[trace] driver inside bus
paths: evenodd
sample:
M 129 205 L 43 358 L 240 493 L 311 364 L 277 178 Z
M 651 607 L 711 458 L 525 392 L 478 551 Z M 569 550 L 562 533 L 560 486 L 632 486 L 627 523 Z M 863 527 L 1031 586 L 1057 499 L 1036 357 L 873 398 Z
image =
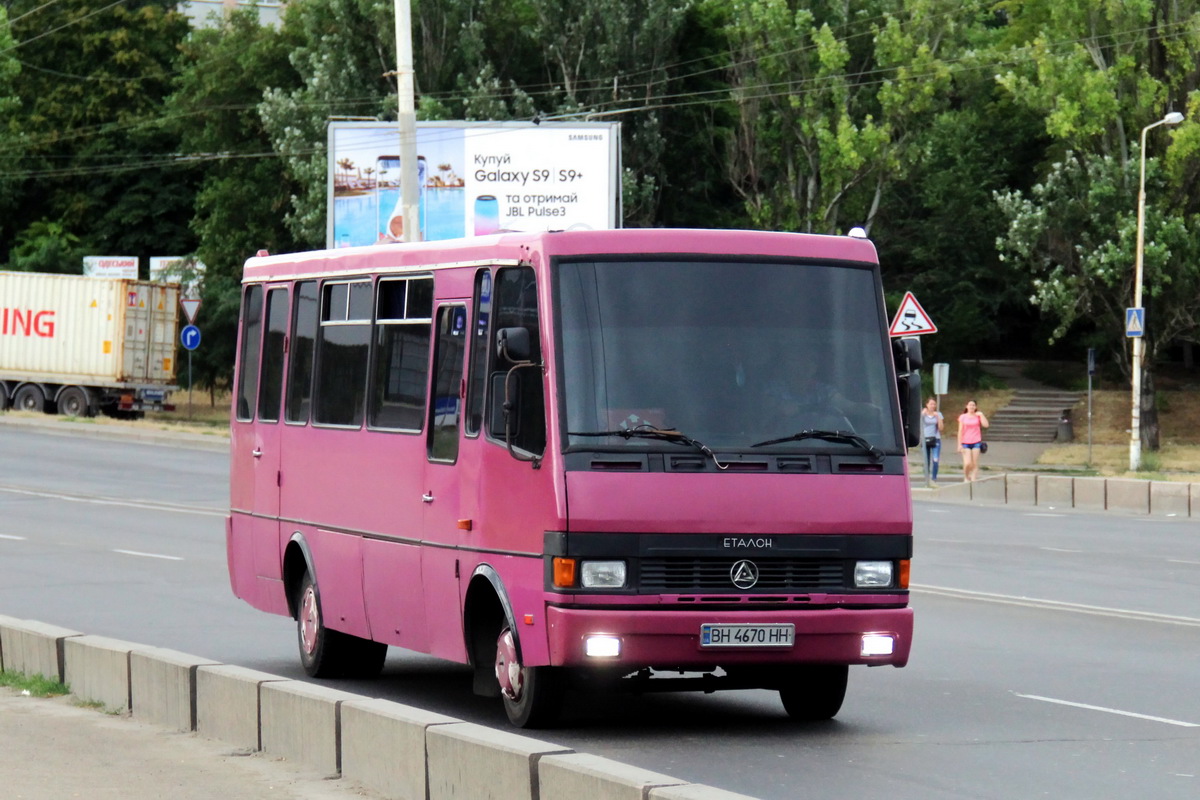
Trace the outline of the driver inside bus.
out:
M 789 432 L 811 429 L 854 431 L 854 426 L 848 416 L 865 405 L 846 398 L 835 383 L 829 379 L 829 368 L 812 349 L 792 351 L 777 362 L 775 377 L 767 382 L 765 389 L 769 417 L 778 430 Z

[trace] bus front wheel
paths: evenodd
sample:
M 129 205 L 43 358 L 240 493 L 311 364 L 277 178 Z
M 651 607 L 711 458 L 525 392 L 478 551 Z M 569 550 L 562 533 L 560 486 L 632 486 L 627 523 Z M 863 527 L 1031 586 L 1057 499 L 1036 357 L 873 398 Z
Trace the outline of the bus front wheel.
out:
M 791 718 L 802 721 L 822 721 L 832 719 L 840 710 L 846 693 L 848 677 L 848 665 L 803 665 L 789 671 L 787 686 L 780 686 L 779 693 L 783 706 Z
M 317 587 L 310 573 L 306 573 L 300 584 L 297 603 L 297 632 L 301 663 L 307 675 L 316 678 L 376 678 L 382 670 L 386 656 L 387 645 L 329 629 L 324 624 Z
M 561 707 L 562 693 L 562 677 L 555 668 L 547 666 L 527 667 L 521 664 L 514 633 L 506 623 L 501 630 L 496 644 L 495 675 L 500 687 L 502 700 L 507 715 L 511 723 L 522 728 L 536 728 L 550 726 L 557 718 Z

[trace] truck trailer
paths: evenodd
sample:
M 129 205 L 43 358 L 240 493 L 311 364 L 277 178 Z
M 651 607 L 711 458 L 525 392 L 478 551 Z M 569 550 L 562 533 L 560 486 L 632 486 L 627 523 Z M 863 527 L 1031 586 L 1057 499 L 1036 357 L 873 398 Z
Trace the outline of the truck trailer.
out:
M 175 386 L 175 356 L 180 290 L 179 284 L 55 274 L 0 271 L 0 407 L 84 417 L 102 412 L 116 416 L 138 416 L 149 410 L 172 410 L 167 401 Z

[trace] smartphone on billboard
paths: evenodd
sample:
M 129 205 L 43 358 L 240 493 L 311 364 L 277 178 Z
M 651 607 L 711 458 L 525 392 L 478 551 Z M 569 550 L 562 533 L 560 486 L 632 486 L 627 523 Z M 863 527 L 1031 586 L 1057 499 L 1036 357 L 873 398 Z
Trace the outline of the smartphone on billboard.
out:
M 488 235 L 498 232 L 500 227 L 498 199 L 492 195 L 480 195 L 475 199 L 474 216 L 474 231 L 476 236 Z

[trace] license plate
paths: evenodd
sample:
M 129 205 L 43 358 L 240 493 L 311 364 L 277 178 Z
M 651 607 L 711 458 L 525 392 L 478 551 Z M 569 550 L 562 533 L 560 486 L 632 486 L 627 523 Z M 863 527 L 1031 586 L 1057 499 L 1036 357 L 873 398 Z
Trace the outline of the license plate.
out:
M 153 390 L 147 389 L 142 391 L 142 399 L 149 402 L 160 402 L 164 400 L 166 394 L 165 390 Z
M 736 647 L 741 648 L 760 648 L 793 647 L 795 635 L 793 624 L 729 624 L 711 623 L 702 625 L 700 647 L 705 648 Z

